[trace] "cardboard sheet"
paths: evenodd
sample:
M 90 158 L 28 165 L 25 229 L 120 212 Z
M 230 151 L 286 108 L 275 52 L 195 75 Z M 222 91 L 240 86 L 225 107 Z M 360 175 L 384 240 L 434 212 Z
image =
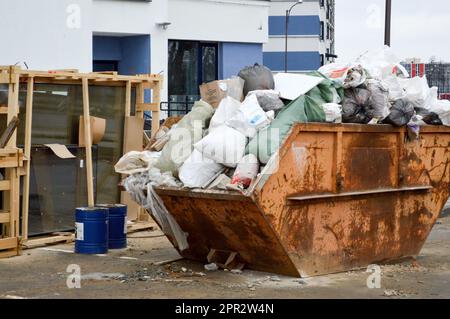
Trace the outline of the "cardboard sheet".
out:
M 124 147 L 123 150 L 123 155 L 131 151 L 143 151 L 143 139 L 144 119 L 135 116 L 125 117 Z
M 59 144 L 45 144 L 45 146 L 49 147 L 54 153 L 57 156 L 62 159 L 64 159 L 75 158 L 75 157 L 68 149 L 65 145 Z
M 92 145 L 95 145 L 99 143 L 102 139 L 105 133 L 106 127 L 106 120 L 101 118 L 90 116 L 91 130 L 91 135 Z M 80 116 L 79 125 L 79 144 L 80 148 L 85 146 L 84 131 L 84 120 L 83 116 Z
M 280 97 L 289 100 L 294 100 L 310 91 L 313 88 L 323 81 L 323 79 L 318 77 L 301 74 L 283 73 L 279 73 L 274 76 L 275 84 L 275 91 L 280 92 Z
M 238 77 L 235 77 L 230 79 L 215 81 L 203 84 L 199 87 L 202 100 L 206 102 L 216 109 L 220 105 L 221 100 L 227 96 L 233 97 L 235 99 L 239 101 L 243 101 L 243 94 L 244 80 Z

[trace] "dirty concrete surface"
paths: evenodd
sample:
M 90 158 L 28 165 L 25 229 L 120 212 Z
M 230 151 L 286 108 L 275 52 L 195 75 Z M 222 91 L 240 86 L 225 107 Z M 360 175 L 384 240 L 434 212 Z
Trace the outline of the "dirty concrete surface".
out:
M 450 216 L 445 214 L 436 225 L 417 259 L 405 261 L 401 263 L 381 266 L 381 289 L 368 289 L 366 283 L 369 273 L 364 269 L 344 273 L 301 279 L 248 270 L 240 271 L 206 271 L 203 264 L 186 260 L 181 260 L 163 265 L 157 263 L 179 258 L 179 256 L 159 230 L 130 234 L 128 249 L 112 251 L 106 255 L 79 255 L 73 253 L 73 244 L 54 245 L 24 251 L 22 256 L 0 260 L 0 298 L 12 299 L 29 298 L 53 299 L 58 298 L 235 298 L 425 298 L 450 298 Z M 66 283 L 69 273 L 65 271 L 70 264 L 79 265 L 82 277 L 80 289 L 69 289 Z

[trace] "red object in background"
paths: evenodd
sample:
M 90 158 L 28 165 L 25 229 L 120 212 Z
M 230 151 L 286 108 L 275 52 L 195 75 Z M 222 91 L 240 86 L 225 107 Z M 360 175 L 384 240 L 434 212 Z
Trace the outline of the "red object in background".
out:
M 423 63 L 416 64 L 412 63 L 411 66 L 411 76 L 412 78 L 417 76 L 422 77 L 425 75 L 425 64 Z
M 450 93 L 442 93 L 439 95 L 439 99 L 442 100 L 450 100 Z

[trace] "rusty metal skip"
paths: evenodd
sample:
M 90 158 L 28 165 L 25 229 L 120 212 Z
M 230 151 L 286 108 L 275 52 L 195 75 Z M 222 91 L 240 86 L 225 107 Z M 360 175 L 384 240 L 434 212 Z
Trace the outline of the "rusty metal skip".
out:
M 188 190 L 172 188 L 161 188 L 155 189 L 188 237 L 189 249 L 179 253 L 185 258 L 207 262 L 212 251 L 231 252 L 238 262 L 252 269 L 288 275 L 305 277 L 338 272 L 364 267 L 370 264 L 388 262 L 418 255 L 449 196 L 450 174 L 450 128 L 441 126 L 428 126 L 422 128 L 419 140 L 408 142 L 406 129 L 383 125 L 327 124 L 308 123 L 295 125 L 279 150 L 273 157 L 246 195 L 232 192 L 204 190 Z

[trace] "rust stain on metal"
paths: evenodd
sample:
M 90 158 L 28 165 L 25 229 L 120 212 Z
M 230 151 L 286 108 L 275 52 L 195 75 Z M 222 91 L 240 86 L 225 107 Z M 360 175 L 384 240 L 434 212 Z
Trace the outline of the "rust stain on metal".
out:
M 345 124 L 341 125 L 308 123 L 295 126 L 279 151 L 279 168 L 269 175 L 261 176 L 248 196 L 228 192 L 168 190 L 157 190 L 167 207 L 184 231 L 188 233 L 189 250 L 180 253 L 185 257 L 205 262 L 210 249 L 237 252 L 240 259 L 250 268 L 295 276 L 310 276 L 338 272 L 417 255 L 420 251 L 449 195 L 450 176 L 450 127 L 423 127 L 419 141 L 405 142 L 406 130 L 385 125 L 378 126 Z

